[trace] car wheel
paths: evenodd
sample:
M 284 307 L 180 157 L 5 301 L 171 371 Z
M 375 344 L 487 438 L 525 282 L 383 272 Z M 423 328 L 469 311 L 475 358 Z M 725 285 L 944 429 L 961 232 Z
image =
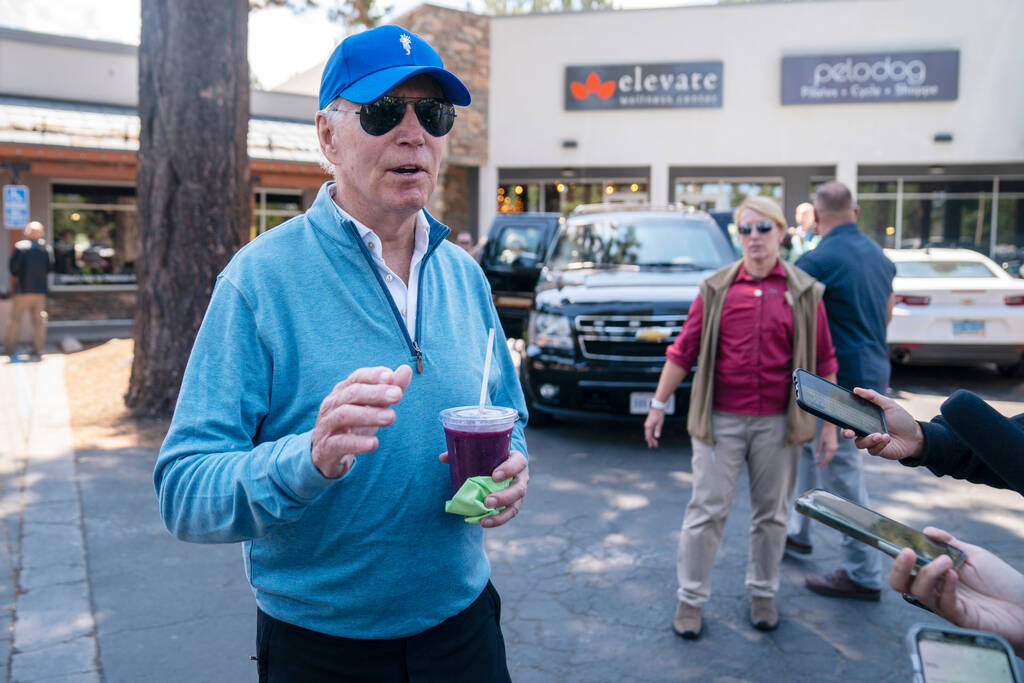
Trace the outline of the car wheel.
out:
M 1005 365 L 1001 364 L 997 366 L 999 372 L 1002 376 L 1011 378 L 1024 376 L 1024 359 L 1014 364 Z

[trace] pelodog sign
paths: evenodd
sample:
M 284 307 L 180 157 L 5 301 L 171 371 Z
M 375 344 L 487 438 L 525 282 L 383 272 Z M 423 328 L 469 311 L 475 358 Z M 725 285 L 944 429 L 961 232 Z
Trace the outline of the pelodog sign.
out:
M 784 57 L 782 63 L 782 104 L 826 104 L 860 102 L 916 102 L 957 100 L 958 94 L 959 50 L 944 50 L 940 51 L 820 56 L 806 56 Z
M 719 61 L 705 62 L 579 66 L 567 66 L 565 80 L 565 110 L 577 110 L 722 107 L 722 85 L 723 63 Z

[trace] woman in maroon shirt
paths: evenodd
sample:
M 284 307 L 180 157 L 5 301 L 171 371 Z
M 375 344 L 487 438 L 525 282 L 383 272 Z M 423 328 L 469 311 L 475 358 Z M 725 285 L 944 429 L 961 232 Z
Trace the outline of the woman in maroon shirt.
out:
M 778 259 L 778 248 L 787 231 L 783 214 L 772 199 L 752 196 L 734 212 L 744 256 L 705 280 L 680 334 L 666 352 L 667 358 L 644 430 L 648 447 L 657 447 L 664 422 L 664 404 L 697 360 L 687 425 L 692 439 L 693 488 L 681 531 L 677 565 L 679 602 L 673 625 L 679 635 L 693 640 L 702 634 L 701 608 L 710 596 L 711 571 L 740 473 L 745 463 L 749 472 L 752 518 L 746 586 L 751 596 L 751 624 L 764 631 L 776 628 L 779 617 L 773 600 L 779 585 L 779 569 L 786 538 L 787 504 L 793 492 L 799 443 L 813 439 L 815 419 L 797 409 L 792 394 L 792 370 L 802 366 L 834 381 L 837 364 L 821 296 L 825 288 L 810 276 Z M 818 448 L 819 461 L 827 463 L 836 449 L 836 429 L 823 429 Z

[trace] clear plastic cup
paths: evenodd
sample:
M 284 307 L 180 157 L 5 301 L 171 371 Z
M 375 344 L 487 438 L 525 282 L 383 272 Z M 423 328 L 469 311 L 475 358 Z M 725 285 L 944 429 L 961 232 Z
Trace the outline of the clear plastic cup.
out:
M 485 475 L 490 476 L 495 468 L 508 459 L 513 425 L 519 417 L 517 411 L 511 408 L 492 406 L 481 408 L 477 406 L 465 406 L 446 409 L 439 414 L 445 432 L 450 469 L 450 473 L 453 495 L 469 477 Z

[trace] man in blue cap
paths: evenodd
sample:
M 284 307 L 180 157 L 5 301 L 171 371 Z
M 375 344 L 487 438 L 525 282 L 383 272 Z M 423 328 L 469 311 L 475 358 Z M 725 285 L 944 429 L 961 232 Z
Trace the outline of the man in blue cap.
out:
M 258 665 L 261 681 L 509 681 L 500 622 L 500 598 L 492 585 L 480 527 L 497 527 L 516 516 L 527 487 L 524 399 L 506 345 L 498 344 L 487 391 L 491 402 L 518 410 L 508 457 L 490 476 L 505 488 L 489 493 L 483 503 L 490 510 L 477 527 L 443 510 L 451 489 L 439 412 L 448 407 L 477 404 L 489 329 L 501 329 L 483 273 L 467 253 L 445 239 L 448 229 L 422 210 L 435 186 L 446 136 L 455 121 L 454 105 L 468 106 L 471 94 L 426 41 L 399 26 L 383 26 L 346 38 L 324 67 L 316 124 L 321 150 L 335 180 L 325 183 L 309 210 L 244 246 L 219 277 L 186 371 L 172 424 L 153 475 L 166 525 L 179 538 L 197 543 L 243 542 L 246 571 L 258 604 Z

